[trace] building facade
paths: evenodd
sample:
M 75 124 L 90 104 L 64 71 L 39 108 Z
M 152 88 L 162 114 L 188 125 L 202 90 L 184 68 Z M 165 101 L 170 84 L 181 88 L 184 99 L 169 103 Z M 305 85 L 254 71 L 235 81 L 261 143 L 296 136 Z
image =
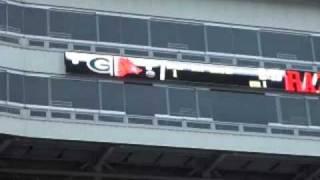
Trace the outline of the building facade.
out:
M 320 174 L 320 103 L 319 99 L 320 37 L 320 3 L 312 0 L 283 0 L 279 1 L 261 0 L 138 0 L 134 1 L 98 0 L 54 0 L 0 0 L 0 123 L 1 142 L 0 147 L 0 178 L 7 179 L 152 179 L 158 180 L 181 179 L 191 180 L 210 179 L 232 180 L 237 179 L 275 179 L 316 180 Z

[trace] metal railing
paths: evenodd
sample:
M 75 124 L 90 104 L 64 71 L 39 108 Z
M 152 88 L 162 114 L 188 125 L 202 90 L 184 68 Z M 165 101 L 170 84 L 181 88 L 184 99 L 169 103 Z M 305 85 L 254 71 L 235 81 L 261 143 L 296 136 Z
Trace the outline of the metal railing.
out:
M 270 63 L 273 64 L 273 68 L 286 69 L 297 69 L 302 70 L 317 71 L 320 62 L 313 62 L 274 58 L 259 57 L 255 56 L 232 54 L 208 52 L 203 52 L 188 50 L 161 48 L 114 43 L 98 42 L 55 38 L 51 37 L 27 35 L 10 32 L 0 31 L 0 44 L 21 47 L 28 49 L 33 49 L 56 52 L 75 51 L 81 51 L 94 53 L 113 54 L 142 57 L 172 59 L 180 61 L 201 61 L 205 63 L 210 63 L 245 66 L 251 66 L 260 67 L 269 66 Z
M 24 120 L 49 121 L 55 122 L 76 123 L 101 126 L 110 126 L 110 125 L 139 127 L 144 128 L 150 128 L 163 129 L 177 131 L 183 131 L 213 133 L 229 133 L 241 135 L 265 136 L 269 136 L 281 138 L 289 138 L 320 139 L 320 127 L 313 127 L 278 124 L 261 125 L 257 124 L 235 123 L 214 121 L 207 119 L 192 119 L 180 117 L 176 117 L 167 115 L 145 116 L 140 116 L 128 115 L 123 112 L 108 112 L 97 110 L 83 110 L 71 108 L 59 108 L 48 106 L 36 106 L 22 105 L 2 102 L 0 105 L 0 116 L 7 116 Z

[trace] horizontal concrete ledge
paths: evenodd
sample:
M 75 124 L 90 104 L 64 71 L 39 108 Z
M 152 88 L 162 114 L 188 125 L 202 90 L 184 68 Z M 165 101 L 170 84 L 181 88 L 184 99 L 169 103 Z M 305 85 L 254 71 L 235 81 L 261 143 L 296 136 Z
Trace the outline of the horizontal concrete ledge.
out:
M 183 148 L 188 148 L 231 151 L 264 153 L 293 155 L 310 156 L 320 156 L 320 141 L 309 139 L 302 139 L 286 138 L 246 135 L 238 135 L 229 133 L 225 133 L 186 131 L 178 131 L 143 127 L 115 126 L 73 123 L 54 121 L 41 121 L 21 119 L 12 117 L 0 116 L 0 133 L 35 138 L 43 138 L 61 140 L 73 140 L 78 141 L 101 142 L 144 145 L 159 146 Z
M 106 11 L 131 13 L 134 14 L 143 14 L 155 16 L 188 19 L 201 20 L 215 22 L 220 22 L 256 26 L 280 28 L 300 30 L 310 31 L 314 31 L 318 32 L 320 28 L 320 23 L 318 19 L 320 12 L 320 5 L 319 1 L 313 0 L 227 0 L 183 0 L 183 8 L 181 8 L 181 0 L 138 0 L 134 1 L 128 0 L 84 0 L 79 3 L 80 0 L 25 0 L 17 0 L 24 3 L 31 3 L 67 7 L 90 9 Z M 309 17 L 307 22 L 304 17 Z

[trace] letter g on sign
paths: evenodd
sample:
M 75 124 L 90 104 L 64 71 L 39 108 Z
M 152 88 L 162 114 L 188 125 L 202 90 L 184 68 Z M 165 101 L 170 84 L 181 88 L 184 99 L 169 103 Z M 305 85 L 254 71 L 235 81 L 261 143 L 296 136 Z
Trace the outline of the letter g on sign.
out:
M 97 59 L 93 59 L 87 62 L 87 64 L 88 68 L 94 72 L 101 74 L 110 74 L 111 67 L 112 63 L 111 65 L 111 60 L 103 58 L 95 58 Z

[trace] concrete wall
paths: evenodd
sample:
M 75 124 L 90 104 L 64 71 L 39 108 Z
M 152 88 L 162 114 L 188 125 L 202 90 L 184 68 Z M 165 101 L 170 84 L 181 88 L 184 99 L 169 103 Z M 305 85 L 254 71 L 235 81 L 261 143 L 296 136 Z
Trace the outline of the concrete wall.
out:
M 138 14 L 146 14 L 156 16 L 163 16 L 168 17 L 192 19 L 232 23 L 246 25 L 281 28 L 320 32 L 320 2 L 315 0 L 19 0 L 17 1 L 44 4 L 52 4 L 60 6 L 64 6 L 84 8 L 111 11 L 126 12 Z
M 0 52 L 1 56 L 0 65 L 2 67 L 11 68 L 24 71 L 42 72 L 49 73 L 61 74 L 65 74 L 64 59 L 64 53 L 60 52 L 45 51 L 39 50 L 29 49 L 25 49 L 17 47 L 13 47 L 2 45 L 0 45 Z

